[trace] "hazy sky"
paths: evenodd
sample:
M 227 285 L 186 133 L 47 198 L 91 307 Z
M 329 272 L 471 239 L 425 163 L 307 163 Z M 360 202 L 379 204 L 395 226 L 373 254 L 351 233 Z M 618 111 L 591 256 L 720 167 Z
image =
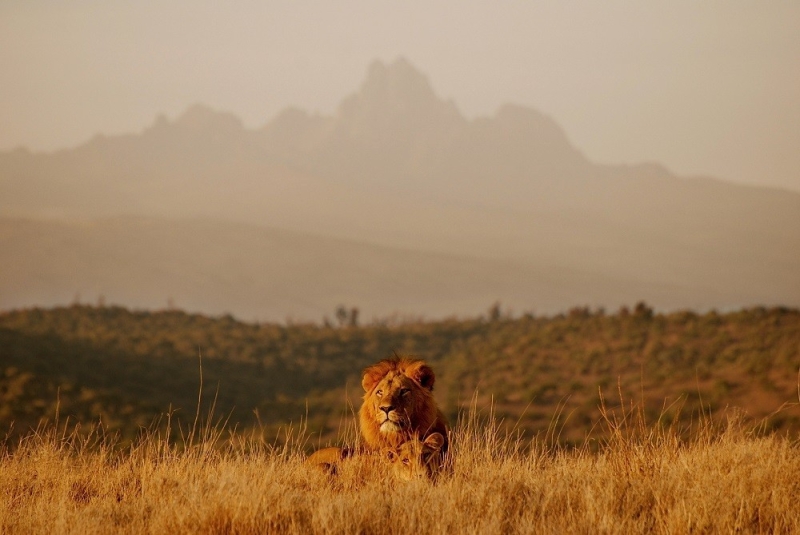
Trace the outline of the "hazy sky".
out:
M 162 112 L 173 118 L 196 101 L 239 115 L 250 128 L 262 125 L 288 104 L 331 114 L 343 97 L 357 89 L 372 59 L 391 61 L 401 55 L 428 75 L 438 95 L 453 100 L 467 117 L 491 114 L 506 101 L 528 105 L 552 116 L 591 159 L 609 164 L 659 161 L 680 174 L 709 174 L 736 181 L 800 189 L 800 2 L 756 1 L 518 1 L 496 2 L 444 1 L 231 1 L 89 1 L 1 0 L 0 9 L 0 150 L 24 145 L 43 150 L 74 146 L 99 133 L 138 132 Z

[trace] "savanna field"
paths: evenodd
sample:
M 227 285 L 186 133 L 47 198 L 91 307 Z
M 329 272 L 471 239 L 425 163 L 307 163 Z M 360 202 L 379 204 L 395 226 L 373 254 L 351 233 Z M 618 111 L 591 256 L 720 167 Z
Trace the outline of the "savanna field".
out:
M 147 313 L 109 307 L 83 307 L 0 313 L 1 421 L 4 437 L 0 465 L 0 533 L 24 533 L 760 533 L 800 533 L 800 409 L 800 312 L 788 309 L 751 309 L 728 313 L 655 313 L 642 304 L 612 313 L 578 308 L 557 317 L 508 316 L 495 306 L 484 317 L 436 321 L 376 321 L 369 324 L 246 324 L 229 317 L 211 318 L 174 311 Z M 435 482 L 396 480 L 378 455 L 361 455 L 343 462 L 335 476 L 312 468 L 304 460 L 313 449 L 330 444 L 358 446 L 359 438 L 353 415 L 360 404 L 360 370 L 393 352 L 420 355 L 437 371 L 436 400 L 451 422 L 451 442 L 445 468 Z

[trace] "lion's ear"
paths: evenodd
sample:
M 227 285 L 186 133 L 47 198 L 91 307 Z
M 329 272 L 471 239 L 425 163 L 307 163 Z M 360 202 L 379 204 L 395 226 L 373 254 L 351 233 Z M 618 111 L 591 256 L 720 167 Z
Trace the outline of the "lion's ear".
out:
M 377 365 L 374 365 L 364 369 L 362 376 L 362 386 L 365 392 L 369 392 L 378 384 L 385 374 L 385 370 Z
M 406 370 L 406 375 L 428 390 L 433 390 L 433 386 L 435 381 L 435 376 L 432 368 L 421 361 L 415 363 Z
M 444 436 L 440 433 L 436 432 L 427 436 L 424 441 L 423 444 L 433 450 L 438 451 L 443 447 L 444 443 Z

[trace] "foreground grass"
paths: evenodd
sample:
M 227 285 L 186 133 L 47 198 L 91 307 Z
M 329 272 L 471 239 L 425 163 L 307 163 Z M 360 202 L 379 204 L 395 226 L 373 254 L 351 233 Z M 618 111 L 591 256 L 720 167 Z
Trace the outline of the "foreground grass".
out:
M 402 483 L 389 477 L 379 459 L 365 456 L 346 465 L 335 479 L 304 466 L 301 444 L 275 449 L 256 439 L 234 435 L 223 441 L 220 433 L 208 429 L 201 440 L 190 436 L 181 447 L 152 434 L 123 452 L 104 440 L 50 432 L 35 434 L 4 450 L 0 462 L 0 533 L 287 533 L 591 533 L 800 532 L 800 445 L 786 437 L 759 435 L 734 422 L 722 428 L 702 420 L 690 442 L 681 441 L 673 430 L 641 426 L 630 429 L 609 416 L 605 419 L 613 437 L 594 451 L 557 448 L 544 438 L 528 442 L 501 434 L 491 420 L 482 424 L 473 416 L 457 424 L 452 440 L 453 467 L 435 485 L 422 482 Z

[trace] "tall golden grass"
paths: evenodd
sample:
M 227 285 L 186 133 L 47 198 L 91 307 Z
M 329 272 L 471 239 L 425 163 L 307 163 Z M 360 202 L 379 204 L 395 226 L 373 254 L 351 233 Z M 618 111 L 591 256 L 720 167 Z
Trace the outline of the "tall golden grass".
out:
M 370 533 L 383 534 L 404 533 L 796 533 L 800 532 L 800 446 L 789 437 L 766 434 L 736 418 L 718 423 L 699 415 L 691 432 L 661 423 L 646 424 L 638 410 L 612 411 L 603 407 L 603 424 L 612 438 L 590 447 L 568 449 L 556 445 L 556 429 L 532 440 L 504 432 L 495 420 L 470 411 L 453 427 L 450 469 L 434 484 L 423 481 L 402 482 L 392 478 L 380 458 L 365 455 L 345 462 L 335 477 L 303 464 L 309 440 L 300 431 L 276 447 L 257 435 L 225 430 L 223 426 L 194 426 L 178 444 L 167 439 L 170 433 L 148 432 L 132 447 L 121 449 L 98 428 L 87 432 L 50 427 L 4 447 L 0 461 L 0 533 Z M 343 433 L 344 442 L 356 440 L 352 426 Z

